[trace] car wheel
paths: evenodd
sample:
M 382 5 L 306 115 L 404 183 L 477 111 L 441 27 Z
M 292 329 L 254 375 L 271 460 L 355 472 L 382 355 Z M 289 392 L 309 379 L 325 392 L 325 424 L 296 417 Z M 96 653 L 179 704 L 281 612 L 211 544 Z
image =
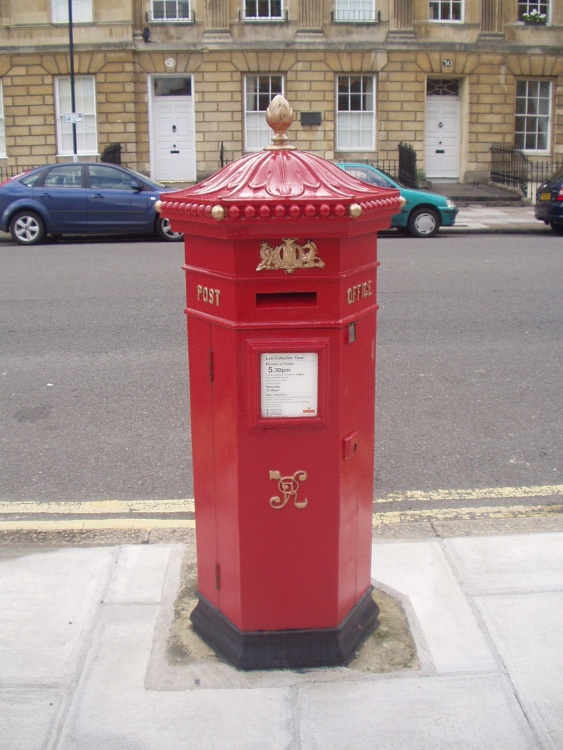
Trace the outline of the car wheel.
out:
M 18 243 L 24 245 L 32 245 L 41 243 L 44 239 L 46 235 L 46 230 L 44 221 L 38 214 L 32 211 L 19 211 L 12 219 L 10 225 L 10 233 L 13 239 Z
M 563 234 L 563 224 L 552 222 L 551 227 L 554 232 L 558 234 Z
M 408 224 L 408 232 L 412 237 L 425 238 L 429 238 L 435 236 L 440 227 L 440 218 L 436 211 L 430 208 L 420 208 L 412 211 L 409 217 Z
M 156 224 L 156 231 L 159 238 L 165 241 L 179 241 L 183 239 L 183 233 L 175 232 L 171 229 L 169 219 L 158 217 Z

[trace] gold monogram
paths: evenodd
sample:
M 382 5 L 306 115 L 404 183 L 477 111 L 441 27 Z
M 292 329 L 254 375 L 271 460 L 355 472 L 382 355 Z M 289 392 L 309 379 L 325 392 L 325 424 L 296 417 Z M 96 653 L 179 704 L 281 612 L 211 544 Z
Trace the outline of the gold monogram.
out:
M 281 244 L 274 248 L 266 241 L 262 242 L 260 248 L 260 253 L 261 261 L 256 269 L 257 271 L 264 270 L 284 270 L 288 273 L 293 273 L 296 269 L 301 268 L 324 267 L 325 263 L 317 254 L 317 245 L 312 241 L 308 241 L 302 245 L 297 244 L 296 239 L 284 239 Z
M 299 482 L 307 480 L 307 472 L 303 471 L 297 471 L 291 476 L 282 476 L 280 471 L 270 470 L 269 475 L 271 480 L 278 480 L 278 489 L 282 496 L 275 496 L 270 499 L 269 503 L 272 508 L 277 509 L 281 509 L 292 499 L 295 507 L 301 509 L 307 507 L 308 503 L 307 498 L 299 502 L 297 497 L 299 489 Z

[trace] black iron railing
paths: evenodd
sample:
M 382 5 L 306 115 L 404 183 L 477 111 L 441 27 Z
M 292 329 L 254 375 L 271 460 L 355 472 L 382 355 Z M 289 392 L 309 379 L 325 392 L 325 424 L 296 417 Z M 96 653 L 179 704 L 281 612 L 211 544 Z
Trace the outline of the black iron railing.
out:
M 399 173 L 398 178 L 400 183 L 406 187 L 414 188 L 418 188 L 417 167 L 417 157 L 415 149 L 411 145 L 401 142 L 398 147 L 399 153 Z
M 2 182 L 23 173 L 42 165 L 39 165 L 36 164 L 32 166 L 26 165 L 4 165 L 0 166 L 0 182 Z
M 119 143 L 111 143 L 106 146 L 102 152 L 101 157 L 101 162 L 111 163 L 121 165 L 121 155 L 122 145 Z
M 490 146 L 490 180 L 495 183 L 520 189 L 524 196 L 533 198 L 537 187 L 547 180 L 563 164 L 563 160 L 555 160 L 552 156 L 533 160 L 523 151 L 504 144 Z
M 335 22 L 364 23 L 381 23 L 381 12 L 373 10 L 336 10 L 332 11 L 332 21 Z

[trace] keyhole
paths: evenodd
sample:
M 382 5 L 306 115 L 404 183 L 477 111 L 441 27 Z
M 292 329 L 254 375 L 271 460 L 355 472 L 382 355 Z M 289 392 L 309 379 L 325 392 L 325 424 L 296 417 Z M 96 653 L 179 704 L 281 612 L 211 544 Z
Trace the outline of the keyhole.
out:
M 172 130 L 175 134 L 176 130 L 176 125 L 172 125 Z

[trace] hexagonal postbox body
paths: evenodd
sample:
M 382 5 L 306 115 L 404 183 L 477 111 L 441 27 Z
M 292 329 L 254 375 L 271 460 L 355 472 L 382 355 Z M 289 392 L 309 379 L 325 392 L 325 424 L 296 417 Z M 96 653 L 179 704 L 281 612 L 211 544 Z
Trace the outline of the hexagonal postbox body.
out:
M 194 627 L 216 650 L 240 668 L 306 667 L 346 663 L 362 639 L 376 626 L 378 610 L 372 598 L 370 578 L 373 493 L 377 231 L 390 225 L 391 216 L 401 208 L 399 192 L 367 186 L 321 158 L 281 146 L 239 159 L 194 187 L 162 196 L 162 215 L 169 218 L 175 230 L 184 232 L 199 600 L 192 616 Z

